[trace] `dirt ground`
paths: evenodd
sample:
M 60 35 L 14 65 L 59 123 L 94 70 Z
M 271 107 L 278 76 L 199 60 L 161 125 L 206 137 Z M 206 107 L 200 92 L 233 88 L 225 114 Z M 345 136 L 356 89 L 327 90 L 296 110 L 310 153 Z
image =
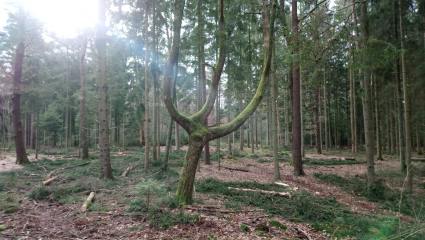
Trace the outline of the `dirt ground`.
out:
M 70 204 L 61 205 L 56 203 L 46 202 L 37 202 L 26 198 L 22 200 L 20 209 L 16 213 L 7 215 L 0 213 L 0 224 L 9 227 L 0 233 L 0 239 L 50 239 L 209 239 L 329 239 L 326 234 L 316 231 L 307 224 L 291 222 L 283 218 L 273 217 L 272 218 L 289 227 L 285 232 L 271 227 L 269 233 L 260 235 L 253 230 L 247 233 L 240 231 L 241 222 L 253 229 L 272 217 L 258 209 L 248 208 L 239 211 L 232 212 L 224 208 L 224 204 L 218 199 L 211 199 L 196 192 L 194 197 L 202 199 L 203 204 L 199 206 L 194 206 L 183 211 L 198 213 L 201 217 L 199 223 L 192 225 L 178 225 L 163 231 L 150 228 L 145 218 L 131 216 L 125 211 L 126 206 L 116 205 L 113 210 L 106 212 L 98 212 L 78 213 L 79 206 Z M 350 207 L 353 212 L 368 213 L 379 211 L 377 206 L 363 198 L 351 195 L 335 187 L 320 182 L 312 176 L 314 172 L 335 173 L 343 176 L 363 174 L 366 169 L 364 164 L 328 166 L 309 166 L 305 168 L 306 177 L 292 177 L 292 168 L 286 163 L 280 163 L 282 182 L 287 183 L 294 191 L 304 190 L 320 196 L 333 196 L 339 202 Z M 268 183 L 273 182 L 273 162 L 267 162 L 259 163 L 256 159 L 248 158 L 235 159 L 222 159 L 220 171 L 216 162 L 212 165 L 206 165 L 202 164 L 197 175 L 197 179 L 214 178 L 225 181 L 254 181 L 262 183 Z M 0 171 L 7 171 L 19 169 L 13 162 L 12 156 L 4 155 L 0 158 Z M 397 162 L 389 162 L 378 161 L 376 165 L 377 170 L 397 167 Z M 324 156 L 307 155 L 307 157 L 322 157 Z M 231 168 L 244 170 L 232 170 Z

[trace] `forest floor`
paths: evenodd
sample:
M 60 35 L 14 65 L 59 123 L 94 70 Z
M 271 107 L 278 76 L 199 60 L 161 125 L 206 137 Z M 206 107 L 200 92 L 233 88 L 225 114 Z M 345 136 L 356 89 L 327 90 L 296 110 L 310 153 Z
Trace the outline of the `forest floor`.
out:
M 21 168 L 12 163 L 13 154 L 3 153 L 0 161 L 0 239 L 336 239 L 424 239 L 425 219 L 425 163 L 415 161 L 415 192 L 408 196 L 403 191 L 403 176 L 399 172 L 399 164 L 393 156 L 384 156 L 385 161 L 376 161 L 377 185 L 371 193 L 366 192 L 365 175 L 366 167 L 362 154 L 358 154 L 355 159 L 348 151 L 330 151 L 322 155 L 307 153 L 305 157 L 305 176 L 293 177 L 288 154 L 284 151 L 280 153 L 281 181 L 276 184 L 273 180 L 273 162 L 269 151 L 235 151 L 233 156 L 222 154 L 220 166 L 216 160 L 219 154 L 212 154 L 212 165 L 201 164 L 197 176 L 194 205 L 180 209 L 173 198 L 179 170 L 183 161 L 184 151 L 176 151 L 171 154 L 168 171 L 161 172 L 161 162 L 154 162 L 149 172 L 145 174 L 142 167 L 143 149 L 131 148 L 125 151 L 112 152 L 112 163 L 115 180 L 102 180 L 98 178 L 99 166 L 96 156 L 87 161 L 77 159 L 70 153 L 66 154 L 60 151 L 40 154 L 39 160 Z M 79 210 L 82 204 L 92 190 L 96 194 L 94 202 L 86 213 Z M 126 178 L 120 175 L 130 166 L 135 167 Z M 48 185 L 42 185 L 43 180 L 54 176 L 58 177 Z M 274 194 L 282 192 L 289 193 L 290 197 Z M 249 189 L 255 192 L 243 192 L 236 189 Z

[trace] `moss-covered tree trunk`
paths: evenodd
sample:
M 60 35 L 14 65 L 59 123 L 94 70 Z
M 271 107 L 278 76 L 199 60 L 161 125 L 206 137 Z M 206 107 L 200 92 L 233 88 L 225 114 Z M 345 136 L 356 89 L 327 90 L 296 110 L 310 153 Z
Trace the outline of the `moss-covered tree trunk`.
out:
M 180 176 L 181 176 L 178 184 L 177 193 L 177 199 L 180 203 L 191 204 L 193 199 L 192 198 L 193 189 L 196 171 L 201 154 L 204 146 L 203 137 L 199 136 L 191 135 L 189 139 L 188 149 L 185 158 L 183 169 Z
M 260 81 L 254 96 L 245 108 L 229 122 L 221 125 L 209 127 L 207 125 L 206 119 L 213 109 L 218 93 L 218 89 L 221 75 L 224 67 L 225 57 L 224 49 L 225 45 L 224 4 L 224 0 L 220 0 L 218 5 L 219 19 L 219 29 L 218 38 L 219 48 L 218 61 L 214 69 L 208 97 L 201 109 L 197 112 L 189 116 L 181 114 L 176 108 L 172 100 L 171 83 L 172 76 L 175 70 L 180 48 L 180 36 L 185 0 L 175 0 L 175 16 L 173 26 L 174 31 L 173 38 L 173 44 L 171 48 L 167 65 L 164 77 L 164 92 L 163 97 L 164 103 L 171 117 L 189 133 L 189 148 L 186 155 L 186 159 L 181 173 L 177 191 L 177 199 L 182 204 L 192 204 L 193 185 L 198 164 L 202 149 L 207 142 L 227 135 L 237 130 L 249 118 L 259 105 L 263 97 L 269 78 L 272 52 L 270 47 L 273 41 L 273 28 L 274 18 L 270 19 L 270 16 L 274 16 L 274 8 L 269 6 L 268 1 L 263 1 L 263 13 L 264 20 L 263 24 L 264 38 L 264 61 Z

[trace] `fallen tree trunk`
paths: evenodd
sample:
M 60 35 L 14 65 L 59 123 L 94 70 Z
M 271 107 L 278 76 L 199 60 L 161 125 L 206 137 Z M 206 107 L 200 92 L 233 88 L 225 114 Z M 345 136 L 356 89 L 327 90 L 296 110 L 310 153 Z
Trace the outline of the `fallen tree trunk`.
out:
M 229 167 L 221 166 L 222 168 L 232 171 L 248 172 L 250 171 L 246 169 L 233 168 Z
M 291 194 L 287 192 L 280 192 L 257 189 L 253 189 L 241 188 L 228 187 L 228 189 L 237 191 L 248 192 L 256 192 L 265 194 L 274 195 L 285 197 L 291 197 Z
M 81 212 L 86 212 L 92 203 L 94 199 L 95 195 L 95 192 L 91 192 L 88 197 L 83 204 L 80 209 Z

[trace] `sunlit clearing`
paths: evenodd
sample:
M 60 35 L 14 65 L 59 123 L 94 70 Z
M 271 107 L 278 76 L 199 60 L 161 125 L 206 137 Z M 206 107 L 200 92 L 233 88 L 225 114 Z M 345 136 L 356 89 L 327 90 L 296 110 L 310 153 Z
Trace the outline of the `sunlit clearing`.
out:
M 44 24 L 46 30 L 55 34 L 61 37 L 74 37 L 80 32 L 93 27 L 96 25 L 97 17 L 97 0 L 17 0 L 11 2 L 18 4 Z

